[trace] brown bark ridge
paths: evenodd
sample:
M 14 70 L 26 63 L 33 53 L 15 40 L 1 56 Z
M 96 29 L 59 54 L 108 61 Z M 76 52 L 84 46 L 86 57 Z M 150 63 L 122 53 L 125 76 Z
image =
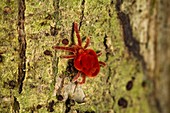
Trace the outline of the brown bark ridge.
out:
M 143 58 L 143 64 L 144 74 L 145 72 L 144 80 L 147 84 L 148 89 L 150 90 L 147 95 L 146 95 L 148 99 L 148 103 L 150 103 L 151 108 L 151 112 L 165 113 L 169 113 L 170 111 L 169 106 L 170 100 L 169 96 L 170 90 L 170 75 L 169 77 L 170 69 L 170 63 L 168 59 L 169 59 L 170 53 L 169 55 L 170 47 L 169 49 L 170 43 L 169 37 L 170 29 L 170 15 L 169 17 L 168 13 L 170 10 L 170 2 L 167 0 L 163 1 L 159 0 L 155 1 L 151 0 L 146 3 L 137 1 L 130 2 L 133 4 L 129 4 L 133 7 L 130 8 L 127 6 L 128 2 L 124 4 L 124 8 L 123 10 L 127 11 L 130 16 L 130 19 L 133 31 L 134 37 L 138 42 L 140 49 L 140 54 Z M 139 4 L 136 7 L 135 4 Z M 144 4 L 146 5 L 141 5 Z
M 19 90 L 18 90 L 20 94 L 22 92 L 23 82 L 25 78 L 26 70 L 26 40 L 25 25 L 24 27 L 25 21 L 25 11 L 26 7 L 25 4 L 25 0 L 18 0 L 18 33 L 19 49 L 19 55 L 20 61 L 18 65 L 18 84 Z
M 169 41 L 170 35 L 170 14 L 169 16 L 170 8 L 170 2 L 167 0 L 163 0 L 165 1 L 158 0 L 157 6 L 157 10 L 156 27 L 156 45 L 155 43 L 156 49 L 155 53 L 156 52 L 155 56 L 156 56 L 155 66 L 155 70 L 153 78 L 155 87 L 155 94 L 156 104 L 158 109 L 160 113 L 169 113 L 170 111 L 170 106 L 169 108 L 170 100 L 170 59 L 170 39 Z

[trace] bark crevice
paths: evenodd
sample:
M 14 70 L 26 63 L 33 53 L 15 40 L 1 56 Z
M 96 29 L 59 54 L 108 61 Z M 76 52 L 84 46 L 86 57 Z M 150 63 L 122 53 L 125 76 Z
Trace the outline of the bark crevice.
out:
M 22 92 L 23 82 L 25 78 L 26 70 L 26 36 L 24 22 L 25 24 L 25 11 L 26 7 L 25 4 L 25 0 L 18 0 L 18 33 L 19 49 L 19 56 L 20 60 L 18 66 L 18 84 L 19 88 L 18 92 L 20 93 Z

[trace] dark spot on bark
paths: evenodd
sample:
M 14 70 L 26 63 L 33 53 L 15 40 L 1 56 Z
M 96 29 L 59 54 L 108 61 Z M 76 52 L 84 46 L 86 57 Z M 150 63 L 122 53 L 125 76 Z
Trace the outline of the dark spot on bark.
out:
M 66 107 L 65 113 L 67 113 L 71 110 L 71 106 L 74 106 L 75 105 L 75 101 L 69 98 L 68 97 L 65 103 Z
M 68 45 L 69 41 L 67 38 L 65 38 L 62 40 L 62 44 L 67 45 Z
M 53 55 L 52 56 L 52 51 L 48 50 L 45 50 L 44 53 L 45 55 L 50 56 L 52 57 Z
M 114 4 L 114 0 L 111 0 L 110 4 Z
M 41 76 L 37 78 L 40 80 L 43 78 Z
M 126 86 L 126 90 L 128 90 L 128 91 L 132 89 L 133 85 L 133 81 L 131 80 L 129 81 L 128 82 Z
M 52 20 L 52 16 L 49 14 L 44 18 L 48 20 Z
M 16 81 L 12 80 L 11 79 L 8 83 L 10 88 L 13 89 L 14 89 L 16 85 Z
M 41 107 L 43 106 L 38 104 L 36 108 L 37 109 L 43 108 Z
M 39 24 L 42 26 L 43 26 L 47 24 L 47 23 L 48 22 L 44 21 Z
M 58 33 L 58 29 L 55 27 L 50 26 L 50 31 L 52 36 L 56 36 Z
M 128 104 L 128 102 L 125 98 L 121 97 L 118 101 L 118 105 L 122 107 L 122 108 L 126 108 Z
M 132 80 L 135 80 L 135 77 L 132 77 Z
M 63 96 L 61 95 L 57 95 L 57 100 L 62 101 L 63 100 Z
M 136 0 L 133 0 L 131 4 L 134 5 L 136 2 Z
M 33 84 L 31 84 L 29 85 L 31 89 L 37 87 Z
M 146 81 L 143 81 L 141 85 L 143 86 L 141 87 L 146 87 Z
M 14 89 L 16 86 L 17 82 L 13 80 L 10 80 L 6 82 L 5 81 L 3 87 L 11 89 Z
M 50 34 L 49 33 L 45 33 L 45 36 L 49 36 Z
M 0 54 L 0 63 L 3 62 L 4 57 Z
M 47 111 L 52 112 L 54 111 L 54 108 L 53 107 L 55 103 L 53 99 L 50 103 L 49 101 L 49 105 L 47 107 Z
M 142 11 L 141 9 L 138 10 L 140 14 Z

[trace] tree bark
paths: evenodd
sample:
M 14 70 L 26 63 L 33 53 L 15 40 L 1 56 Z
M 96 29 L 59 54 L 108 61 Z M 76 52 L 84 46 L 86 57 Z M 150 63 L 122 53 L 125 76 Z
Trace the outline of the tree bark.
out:
M 169 38 L 170 34 L 170 9 L 168 0 L 151 0 L 147 1 L 141 0 L 131 0 L 127 1 L 119 0 L 72 0 L 22 0 L 2 0 L 0 6 L 1 11 L 0 22 L 0 112 L 7 113 L 24 113 L 37 112 L 44 113 L 48 112 L 63 113 L 91 112 L 96 113 L 170 113 L 169 107 L 170 101 L 169 97 L 170 85 L 170 63 L 169 59 L 170 55 L 170 42 Z M 56 51 L 51 48 L 55 45 L 68 46 L 76 44 L 77 40 L 73 28 L 73 22 L 79 23 L 79 31 L 83 42 L 86 37 L 90 37 L 90 48 L 97 52 L 103 52 L 98 61 L 106 62 L 107 67 L 100 67 L 100 73 L 94 78 L 87 77 L 85 84 L 75 84 L 72 80 L 78 71 L 75 69 L 73 60 L 62 59 L 60 56 L 70 54 L 65 51 Z

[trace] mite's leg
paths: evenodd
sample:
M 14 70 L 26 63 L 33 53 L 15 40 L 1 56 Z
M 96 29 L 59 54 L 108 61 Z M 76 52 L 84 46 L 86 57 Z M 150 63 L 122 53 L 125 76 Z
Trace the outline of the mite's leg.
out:
M 97 54 L 98 57 L 102 55 L 102 52 L 100 52 L 98 53 Z
M 86 43 L 84 47 L 85 50 L 89 45 L 90 41 L 90 38 L 88 36 L 86 39 Z
M 100 66 L 104 66 L 102 67 L 106 66 L 106 63 L 101 61 L 99 61 Z
M 82 42 L 80 36 L 78 28 L 78 25 L 75 21 L 74 24 L 74 30 L 76 33 L 76 35 L 78 39 L 78 45 L 81 46 L 82 46 Z
M 75 52 L 74 48 L 70 47 L 58 46 L 53 46 L 52 48 L 56 50 L 65 50 L 71 52 Z
M 60 56 L 61 58 L 72 59 L 76 57 L 76 55 L 68 55 L 64 56 Z
M 81 73 L 79 71 L 76 76 L 75 75 L 72 81 L 74 82 L 77 81 L 77 80 L 79 77 Z
M 86 77 L 86 75 L 84 74 L 82 74 L 82 81 L 77 83 L 81 84 L 85 83 Z

